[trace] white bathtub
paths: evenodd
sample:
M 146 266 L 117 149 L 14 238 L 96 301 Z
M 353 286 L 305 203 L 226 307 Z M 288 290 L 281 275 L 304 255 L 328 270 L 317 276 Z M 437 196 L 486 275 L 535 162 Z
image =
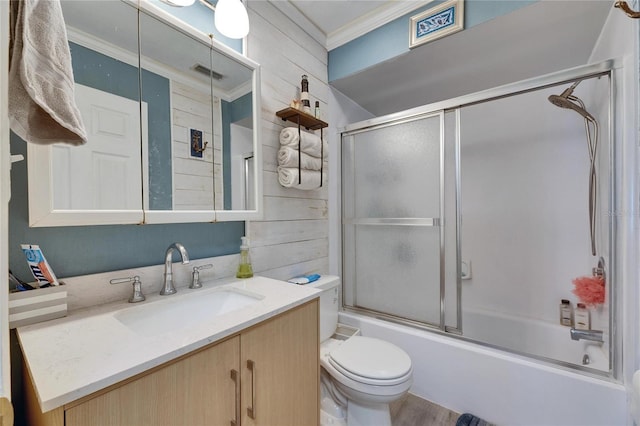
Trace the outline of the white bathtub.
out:
M 468 338 L 522 353 L 534 355 L 577 365 L 583 365 L 583 356 L 588 354 L 589 362 L 585 367 L 602 372 L 609 372 L 608 354 L 605 348 L 593 342 L 571 340 L 569 327 L 537 320 L 519 318 L 511 315 L 501 314 L 489 311 L 465 309 L 463 315 L 463 335 Z
M 411 357 L 414 369 L 414 383 L 411 393 L 460 413 L 469 412 L 498 425 L 565 426 L 571 425 L 582 426 L 593 425 L 604 426 L 627 425 L 628 419 L 625 388 L 619 384 L 554 367 L 540 362 L 443 335 L 372 318 L 349 312 L 340 312 L 339 322 L 361 329 L 363 335 L 380 338 L 393 343 L 404 349 Z

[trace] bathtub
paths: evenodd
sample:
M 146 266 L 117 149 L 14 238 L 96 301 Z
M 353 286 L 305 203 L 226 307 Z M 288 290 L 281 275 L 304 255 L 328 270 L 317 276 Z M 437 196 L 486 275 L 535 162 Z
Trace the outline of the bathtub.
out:
M 569 327 L 537 320 L 529 319 L 483 310 L 474 310 L 465 308 L 463 315 L 463 333 L 465 337 L 522 353 L 550 359 L 585 367 L 600 372 L 609 372 L 609 358 L 605 347 L 594 342 L 584 341 L 575 341 L 570 338 Z M 586 354 L 588 358 L 588 364 L 582 364 Z
M 350 312 L 341 312 L 339 318 L 340 323 L 359 328 L 364 336 L 381 338 L 403 348 L 411 357 L 414 370 L 414 384 L 409 392 L 460 413 L 469 412 L 498 425 L 563 426 L 605 426 L 624 425 L 629 424 L 625 389 L 621 384 L 589 376 L 533 360 L 444 335 L 373 318 Z

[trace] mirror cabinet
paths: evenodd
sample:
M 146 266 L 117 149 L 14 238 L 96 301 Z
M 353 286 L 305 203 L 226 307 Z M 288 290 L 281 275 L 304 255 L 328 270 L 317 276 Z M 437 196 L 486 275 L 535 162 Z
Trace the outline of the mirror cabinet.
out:
M 89 136 L 88 144 L 79 147 L 57 144 L 46 146 L 28 144 L 29 226 L 39 226 L 203 222 L 258 219 L 261 215 L 262 171 L 259 112 L 260 76 L 257 64 L 146 1 L 91 1 L 61 0 L 68 34 L 75 80 L 76 101 Z

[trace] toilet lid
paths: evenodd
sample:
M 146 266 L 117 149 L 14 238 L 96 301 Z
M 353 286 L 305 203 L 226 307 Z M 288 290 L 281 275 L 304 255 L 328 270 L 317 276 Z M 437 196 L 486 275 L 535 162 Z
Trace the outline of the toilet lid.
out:
M 378 339 L 359 336 L 354 336 L 345 341 L 339 346 L 330 352 L 329 356 L 332 364 L 354 375 L 365 378 L 383 380 L 391 380 L 405 377 L 411 370 L 411 359 L 403 350 L 392 344 Z

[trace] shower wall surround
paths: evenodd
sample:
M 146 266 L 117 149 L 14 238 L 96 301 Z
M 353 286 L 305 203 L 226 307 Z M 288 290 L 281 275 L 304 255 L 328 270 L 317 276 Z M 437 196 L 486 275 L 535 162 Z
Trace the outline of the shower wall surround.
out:
M 562 91 L 564 85 L 467 107 L 461 108 L 460 148 L 462 237 L 461 258 L 472 262 L 473 274 L 471 280 L 463 280 L 463 309 L 484 310 L 554 323 L 558 323 L 558 305 L 561 299 L 570 299 L 576 305 L 577 299 L 572 293 L 572 278 L 590 274 L 597 263 L 590 251 L 588 205 L 589 158 L 583 120 L 575 112 L 558 108 L 547 102 L 547 96 Z M 600 112 L 597 116 L 601 124 L 597 174 L 599 182 L 598 234 L 596 239 L 599 256 L 608 256 L 608 217 L 609 175 L 609 78 L 584 80 L 575 92 L 580 95 L 599 94 L 590 97 L 589 110 Z

